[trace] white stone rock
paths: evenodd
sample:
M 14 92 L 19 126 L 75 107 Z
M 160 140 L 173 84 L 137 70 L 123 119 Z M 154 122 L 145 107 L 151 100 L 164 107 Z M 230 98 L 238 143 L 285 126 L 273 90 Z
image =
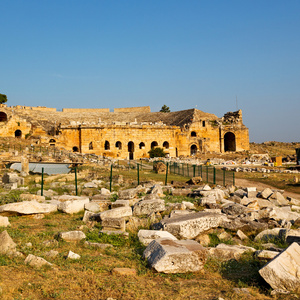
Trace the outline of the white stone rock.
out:
M 269 217 L 272 218 L 277 221 L 285 220 L 290 221 L 294 221 L 300 218 L 300 214 L 295 212 L 291 212 L 291 208 L 289 206 L 287 207 L 273 207 L 271 211 L 270 212 Z
M 7 204 L 0 206 L 0 214 L 3 215 L 12 215 L 25 214 L 23 215 L 32 214 L 42 214 L 51 213 L 57 211 L 57 206 L 52 204 L 42 203 L 36 202 L 38 201 L 32 200 L 34 201 L 27 201 L 12 203 Z
M 25 264 L 27 264 L 33 267 L 39 268 L 46 265 L 51 266 L 53 265 L 41 257 L 36 256 L 31 254 L 30 254 L 26 257 L 25 262 Z
M 13 252 L 16 251 L 16 245 L 11 238 L 6 230 L 0 233 L 0 254 L 5 254 L 9 252 Z
M 100 211 L 100 207 L 98 203 L 94 202 L 89 202 L 84 205 L 84 209 L 94 213 L 98 213 Z
M 222 260 L 239 259 L 242 254 L 246 252 L 255 252 L 255 248 L 239 245 L 233 245 L 219 244 L 214 248 L 210 248 L 209 252 L 209 256 L 216 257 Z
M 68 253 L 66 258 L 68 259 L 77 260 L 81 258 L 81 256 L 80 255 L 75 253 L 70 250 Z
M 59 235 L 60 238 L 66 241 L 79 241 L 86 238 L 86 235 L 81 231 L 70 231 L 68 232 L 61 232 Z
M 198 212 L 196 213 L 192 213 L 178 216 L 167 219 L 163 219 L 160 223 L 162 229 L 171 233 L 175 236 L 180 239 L 192 239 L 196 237 L 203 232 L 212 228 L 218 227 L 222 221 L 228 221 L 226 215 L 222 214 L 213 213 L 207 212 Z
M 260 275 L 263 277 L 266 282 L 268 282 L 273 289 L 280 289 L 292 291 L 299 289 L 300 285 L 300 246 L 296 243 L 292 243 L 287 249 L 282 252 L 267 264 L 263 268 L 259 270 Z
M 195 205 L 193 203 L 186 201 L 182 201 L 182 204 L 184 204 L 187 210 L 188 209 L 195 209 Z
M 138 235 L 138 237 L 141 243 L 146 246 L 150 244 L 153 240 L 160 238 L 170 239 L 173 240 L 177 240 L 177 238 L 170 233 L 166 231 L 150 230 L 139 230 Z
M 58 206 L 58 210 L 62 211 L 65 213 L 72 214 L 77 213 L 84 210 L 85 204 L 89 203 L 89 198 L 84 197 L 80 197 L 82 198 L 77 200 L 76 199 L 72 200 L 68 200 L 60 203 Z
M 258 258 L 263 259 L 270 260 L 276 257 L 280 252 L 267 250 L 258 250 L 260 251 L 256 251 L 255 254 Z
M 119 207 L 113 209 L 104 211 L 100 213 L 100 216 L 101 220 L 109 218 L 119 218 L 128 217 L 132 216 L 132 211 L 131 207 Z
M 153 212 L 161 212 L 165 210 L 165 201 L 160 199 L 155 199 L 151 200 L 143 200 L 136 203 L 133 208 L 133 214 L 136 215 L 147 215 Z
M 33 194 L 21 194 L 20 196 L 20 200 L 25 201 L 29 201 L 36 200 L 38 202 L 45 202 L 45 196 L 41 196 Z
M 288 230 L 288 231 L 286 235 L 286 242 L 289 244 L 291 244 L 295 242 L 299 244 L 300 246 L 300 229 L 292 229 Z
M 257 194 L 257 190 L 256 187 L 247 187 L 247 197 L 250 198 L 256 198 Z
M 97 188 L 98 186 L 98 185 L 92 182 L 88 182 L 84 184 L 84 188 Z
M 206 259 L 206 250 L 200 244 L 195 241 L 191 240 L 184 240 L 176 241 L 162 238 L 154 240 L 148 245 L 143 254 L 152 268 L 154 268 L 157 272 L 170 273 L 177 273 L 196 272 L 202 269 Z
M 8 217 L 0 216 L 0 227 L 6 227 L 10 226 L 10 221 L 9 223 Z
M 111 195 L 111 193 L 108 189 L 104 188 L 101 188 L 100 193 L 102 195 Z
M 261 197 L 265 199 L 268 199 L 273 193 L 273 191 L 269 188 L 264 189 L 261 193 Z

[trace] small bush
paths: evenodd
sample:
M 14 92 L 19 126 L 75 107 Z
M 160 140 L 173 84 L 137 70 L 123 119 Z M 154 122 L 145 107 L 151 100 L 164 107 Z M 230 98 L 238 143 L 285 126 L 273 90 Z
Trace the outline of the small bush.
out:
M 156 148 L 152 148 L 148 153 L 149 153 L 150 158 L 159 157 L 164 157 L 166 156 L 166 152 L 165 154 L 164 149 L 157 147 Z

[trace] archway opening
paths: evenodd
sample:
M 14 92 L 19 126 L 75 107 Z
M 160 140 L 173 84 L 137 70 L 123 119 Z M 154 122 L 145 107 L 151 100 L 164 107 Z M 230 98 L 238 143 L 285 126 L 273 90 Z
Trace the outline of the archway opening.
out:
M 227 132 L 224 136 L 224 148 L 225 152 L 229 151 L 232 152 L 236 151 L 236 140 L 235 135 L 231 132 Z
M 115 147 L 119 149 L 120 151 L 122 148 L 122 143 L 119 141 L 117 141 L 115 145 Z
M 195 131 L 192 131 L 191 133 L 191 137 L 196 137 L 197 135 Z
M 17 138 L 21 138 L 22 136 L 22 131 L 20 130 L 16 130 L 15 133 L 15 137 Z
M 79 150 L 77 146 L 75 146 L 72 148 L 73 152 L 79 152 Z
M 50 138 L 49 143 L 51 147 L 55 147 L 56 140 L 55 139 L 51 139 Z
M 90 142 L 89 145 L 89 150 L 93 150 L 93 142 Z
M 134 144 L 131 140 L 128 144 L 129 159 L 132 160 L 134 159 Z
M 107 141 L 105 141 L 104 148 L 106 150 L 110 150 L 110 143 Z
M 169 149 L 169 144 L 166 140 L 163 144 L 163 146 L 165 149 Z
M 151 144 L 151 149 L 157 147 L 158 145 L 159 144 L 155 141 L 154 140 Z
M 196 155 L 197 151 L 197 146 L 196 145 L 192 145 L 190 149 L 190 154 L 193 155 L 191 156 Z
M 145 147 L 145 143 L 141 142 L 139 145 L 139 149 L 144 149 Z
M 0 112 L 0 122 L 6 122 L 7 120 L 7 114 L 3 112 Z

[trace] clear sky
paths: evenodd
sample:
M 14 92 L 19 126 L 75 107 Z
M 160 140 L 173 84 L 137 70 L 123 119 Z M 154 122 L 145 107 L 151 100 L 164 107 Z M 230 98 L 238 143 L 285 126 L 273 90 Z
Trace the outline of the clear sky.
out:
M 8 95 L 8 105 L 44 106 L 60 108 L 107 108 L 151 105 L 151 111 L 158 111 L 164 103 L 173 111 L 194 108 L 221 116 L 228 111 L 235 111 L 237 107 L 243 110 L 244 123 L 250 129 L 250 141 L 259 142 L 272 140 L 283 141 L 300 141 L 300 0 L 294 0 L 180 0 L 42 0 L 0 0 L 0 34 L 1 38 L 0 59 L 0 93 Z

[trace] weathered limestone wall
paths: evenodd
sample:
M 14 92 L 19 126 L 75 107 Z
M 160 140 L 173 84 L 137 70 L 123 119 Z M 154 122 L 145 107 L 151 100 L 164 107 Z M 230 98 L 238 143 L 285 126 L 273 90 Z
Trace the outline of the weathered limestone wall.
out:
M 51 112 L 55 112 L 58 110 L 55 108 L 51 108 L 39 106 L 35 107 L 27 106 L 22 106 L 18 105 L 14 107 L 15 109 L 20 110 L 25 110 L 42 111 Z
M 123 112 L 151 112 L 150 106 L 143 106 L 141 107 L 135 107 L 119 108 L 114 108 L 114 112 L 116 113 Z
M 69 112 L 73 113 L 76 112 L 74 113 L 87 112 L 110 112 L 109 108 L 96 108 L 94 109 L 90 108 L 92 109 L 74 108 L 63 108 L 62 111 L 64 113 L 71 113 Z

